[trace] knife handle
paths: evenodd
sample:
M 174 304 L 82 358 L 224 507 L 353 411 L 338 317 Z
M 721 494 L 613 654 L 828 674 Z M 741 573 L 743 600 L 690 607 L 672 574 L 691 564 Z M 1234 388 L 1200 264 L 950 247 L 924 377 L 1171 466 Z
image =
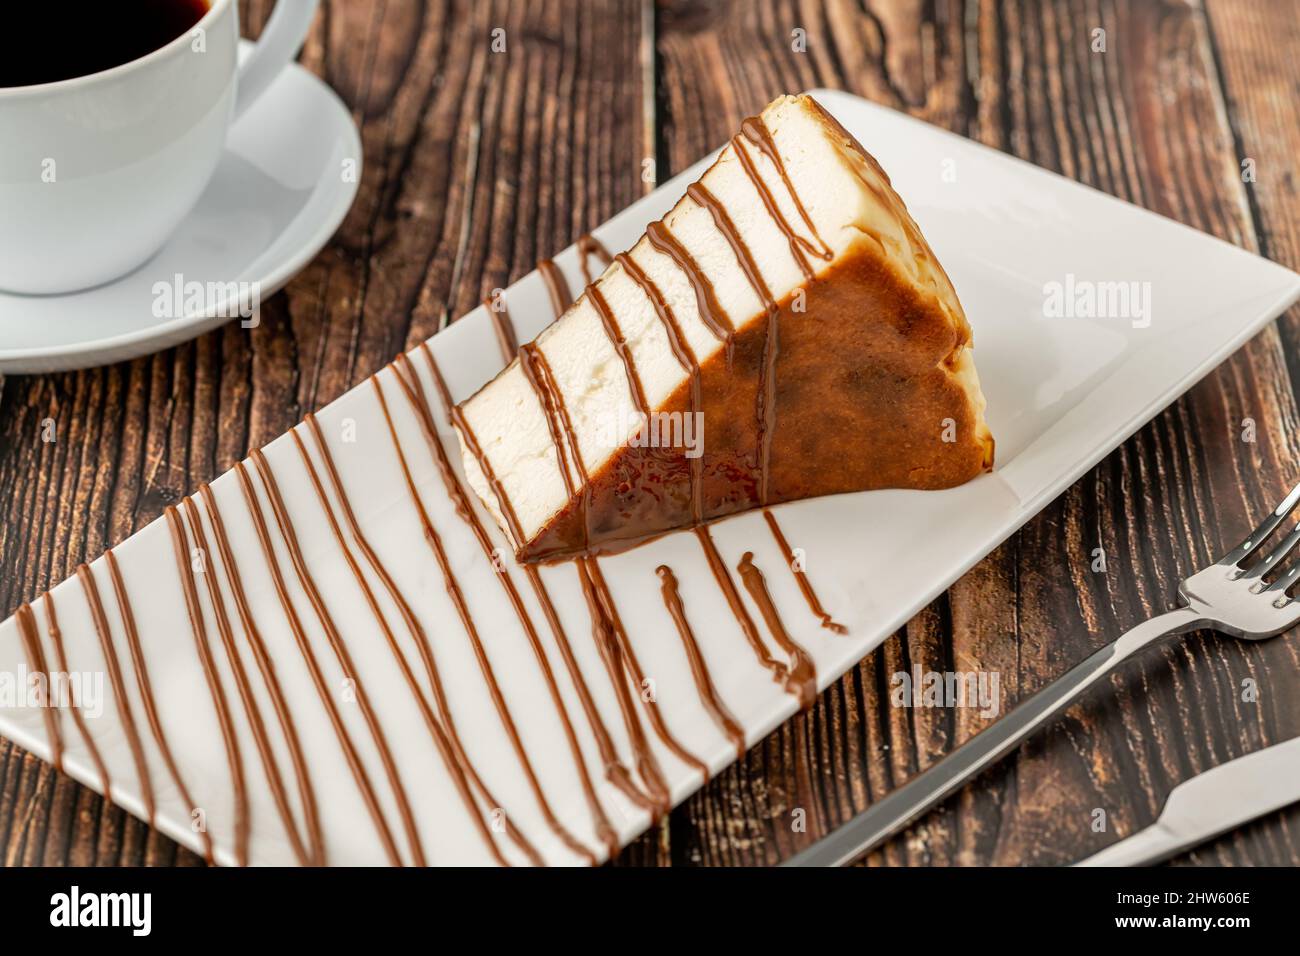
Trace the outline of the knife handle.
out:
M 899 832 L 995 762 L 1016 748 L 1023 740 L 1069 706 L 1089 688 L 1128 657 L 1169 635 L 1196 628 L 1205 620 L 1190 608 L 1182 607 L 1143 622 L 1099 650 L 1010 711 L 1002 718 L 827 836 L 782 864 L 790 866 L 842 866 Z

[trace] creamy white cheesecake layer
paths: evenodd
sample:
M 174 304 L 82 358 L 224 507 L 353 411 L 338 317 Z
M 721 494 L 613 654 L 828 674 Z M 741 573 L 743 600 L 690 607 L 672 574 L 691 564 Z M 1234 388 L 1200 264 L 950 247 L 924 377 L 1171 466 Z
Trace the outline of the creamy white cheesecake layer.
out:
M 898 270 L 918 286 L 931 290 L 962 328 L 966 323 L 951 285 L 875 163 L 864 157 L 807 96 L 776 99 L 762 114 L 791 182 L 819 234 L 836 258 L 865 233 L 874 237 Z M 531 539 L 570 499 L 543 408 L 516 360 L 463 406 L 464 415 L 509 499 L 525 536 Z M 636 431 L 636 408 L 623 364 L 606 335 L 598 314 L 585 294 L 562 317 L 538 336 L 537 345 L 551 368 L 576 433 L 584 467 L 594 475 Z M 723 204 L 778 303 L 806 280 L 788 242 L 730 144 L 699 181 Z M 626 339 L 650 408 L 658 408 L 689 376 L 675 356 L 650 299 L 616 262 L 596 282 Z M 662 221 L 712 283 L 719 304 L 738 331 L 762 317 L 763 307 L 725 236 L 717 228 L 709 211 L 685 196 Z M 700 318 L 693 286 L 685 272 L 642 237 L 629 253 L 666 300 L 700 364 L 724 348 Z M 748 154 L 789 226 L 819 249 L 778 170 L 762 151 L 746 140 Z M 473 455 L 463 454 L 468 481 L 518 548 L 500 507 Z M 982 417 L 983 403 L 968 348 L 953 363 Z M 809 254 L 809 264 L 819 273 L 834 263 Z M 574 487 L 580 487 L 587 476 L 571 473 Z

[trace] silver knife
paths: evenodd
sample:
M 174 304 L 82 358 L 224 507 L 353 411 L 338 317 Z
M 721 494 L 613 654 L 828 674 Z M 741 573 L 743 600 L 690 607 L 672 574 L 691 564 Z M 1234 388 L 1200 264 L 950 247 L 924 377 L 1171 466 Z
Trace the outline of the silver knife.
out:
M 898 787 L 834 831 L 780 865 L 796 867 L 844 866 L 891 836 L 897 834 L 994 763 L 1018 748 L 1027 737 L 1044 726 L 1125 660 L 1171 634 L 1191 630 L 1205 620 L 1189 607 L 1181 607 L 1138 624 L 1113 642 L 1101 648 L 921 773 Z
M 1140 866 L 1158 863 L 1248 822 L 1300 800 L 1300 737 L 1230 761 L 1191 778 L 1172 790 L 1157 821 L 1152 825 L 1076 864 L 1080 866 Z

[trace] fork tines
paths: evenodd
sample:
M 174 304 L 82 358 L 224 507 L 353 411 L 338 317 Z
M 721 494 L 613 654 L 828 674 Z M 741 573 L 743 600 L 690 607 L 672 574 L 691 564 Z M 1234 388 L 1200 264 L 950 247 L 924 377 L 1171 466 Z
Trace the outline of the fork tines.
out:
M 1300 579 L 1300 564 L 1292 567 L 1265 588 L 1261 579 L 1275 567 L 1300 544 L 1300 524 L 1295 528 L 1260 561 L 1248 568 L 1242 568 L 1241 563 L 1256 551 L 1300 503 L 1300 484 L 1296 484 L 1278 505 L 1249 536 L 1220 560 L 1218 564 L 1236 569 L 1232 577 L 1242 577 L 1256 581 L 1251 590 L 1257 592 L 1265 590 L 1274 591 L 1286 591 Z

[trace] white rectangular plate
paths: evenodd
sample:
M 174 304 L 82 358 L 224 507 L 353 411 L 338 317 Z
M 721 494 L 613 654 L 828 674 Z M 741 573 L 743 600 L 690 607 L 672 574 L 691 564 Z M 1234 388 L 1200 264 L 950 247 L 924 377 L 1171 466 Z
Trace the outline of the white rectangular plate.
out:
M 964 486 L 943 492 L 881 491 L 813 500 L 779 508 L 780 521 L 827 609 L 850 629 L 847 637 L 828 633 L 812 618 L 759 514 L 739 516 L 716 525 L 714 535 L 730 569 L 751 549 L 791 633 L 815 658 L 819 688 L 834 681 L 1078 477 L 1300 296 L 1300 276 L 1223 242 L 918 121 L 837 91 L 813 93 L 881 161 L 953 280 L 976 333 L 976 358 L 998 447 L 997 469 Z M 550 863 L 578 861 L 548 827 L 520 769 L 412 507 L 370 383 L 348 392 L 318 415 L 364 531 L 428 633 L 469 757 L 511 819 Z M 359 680 L 386 730 L 430 863 L 490 862 L 318 503 L 294 443 L 287 435 L 267 446 L 312 574 L 352 652 L 358 674 L 343 674 L 291 569 L 288 588 L 407 860 L 395 804 L 346 679 Z M 691 534 L 677 534 L 600 563 L 670 731 L 717 772 L 735 755 L 701 704 L 680 641 L 660 597 L 655 566 L 668 563 L 682 581 L 682 598 L 719 692 L 753 744 L 796 711 L 796 704 L 755 661 Z M 559 718 L 528 643 L 491 566 L 450 504 L 412 414 L 388 370 L 380 375 L 426 507 L 447 549 L 542 787 L 565 827 L 602 856 Z M 167 525 L 161 518 L 115 549 L 136 613 L 164 732 L 224 863 L 232 861 L 233 796 L 226 754 L 189 625 Z M 306 753 L 331 863 L 383 863 L 385 856 L 285 620 L 233 474 L 214 482 L 257 622 L 274 659 Z M 587 609 L 572 566 L 542 571 L 592 693 L 625 763 L 630 761 L 629 740 L 591 635 Z M 603 778 L 597 747 L 548 627 L 522 573 L 505 560 L 532 614 L 601 800 L 624 842 L 645 829 L 649 819 Z M 232 705 L 251 802 L 253 863 L 293 863 L 224 654 L 215 650 Z M 458 400 L 498 372 L 501 360 L 490 320 L 479 308 L 430 342 Z M 95 563 L 158 800 L 158 827 L 193 849 L 202 845 L 143 719 L 108 574 L 102 558 Z M 1045 285 L 1073 281 L 1150 283 L 1150 318 L 1045 318 Z M 704 159 L 596 231 L 607 248 L 625 249 L 680 196 L 712 158 Z M 140 815 L 141 791 L 113 700 L 88 724 L 112 772 L 114 801 Z M 104 665 L 80 585 L 74 578 L 54 590 L 72 671 L 103 671 Z M 534 272 L 505 293 L 522 340 L 537 334 L 552 318 L 544 285 Z M 38 755 L 50 755 L 41 712 L 0 698 L 0 732 Z M 62 715 L 67 767 L 74 777 L 98 789 L 99 778 L 67 713 Z M 700 785 L 700 777 L 667 752 L 645 725 L 679 802 Z M 0 626 L 0 673 L 21 674 L 26 658 L 13 619 Z M 253 679 L 285 775 L 293 780 L 263 686 Z M 372 578 L 381 606 L 413 662 L 416 658 L 394 607 Z M 575 248 L 555 258 L 573 287 L 581 285 Z M 207 591 L 199 587 L 211 643 L 219 648 Z M 455 440 L 435 406 L 442 441 L 459 463 Z M 498 546 L 506 542 L 481 510 Z M 523 857 L 502 839 L 512 861 Z

